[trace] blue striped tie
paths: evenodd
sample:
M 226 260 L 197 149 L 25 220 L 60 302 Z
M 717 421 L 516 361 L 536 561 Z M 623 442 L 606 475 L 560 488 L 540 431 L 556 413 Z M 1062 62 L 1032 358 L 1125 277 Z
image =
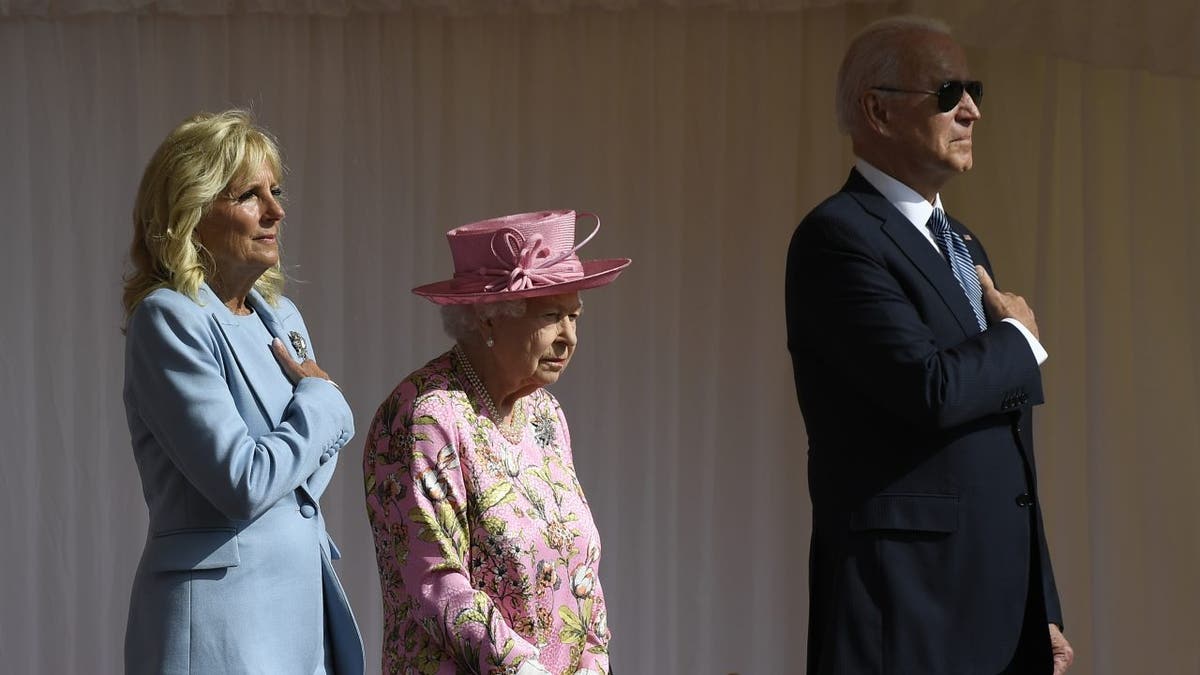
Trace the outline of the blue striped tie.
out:
M 950 265 L 953 272 L 973 309 L 977 321 L 981 330 L 986 330 L 987 324 L 982 302 L 982 289 L 969 252 L 961 236 L 952 229 L 942 209 L 935 208 L 927 223 L 936 243 Z

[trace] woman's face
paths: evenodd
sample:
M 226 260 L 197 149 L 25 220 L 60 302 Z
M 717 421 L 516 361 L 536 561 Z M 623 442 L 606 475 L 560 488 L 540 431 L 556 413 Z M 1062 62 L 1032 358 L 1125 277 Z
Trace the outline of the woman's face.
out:
M 255 280 L 264 272 L 279 262 L 278 236 L 280 223 L 286 214 L 278 201 L 281 193 L 272 170 L 265 165 L 250 173 L 250 178 L 232 183 L 226 193 L 218 196 L 196 228 L 195 233 L 198 240 L 210 253 L 215 264 L 214 276 L 231 277 L 252 276 Z
M 485 338 L 490 334 L 495 346 L 491 348 L 499 368 L 507 380 L 518 383 L 518 388 L 540 387 L 555 383 L 568 364 L 577 344 L 576 323 L 583 307 L 578 292 L 558 295 L 530 298 L 526 302 L 526 313 L 521 317 L 501 316 L 490 319 L 490 326 L 485 326 Z

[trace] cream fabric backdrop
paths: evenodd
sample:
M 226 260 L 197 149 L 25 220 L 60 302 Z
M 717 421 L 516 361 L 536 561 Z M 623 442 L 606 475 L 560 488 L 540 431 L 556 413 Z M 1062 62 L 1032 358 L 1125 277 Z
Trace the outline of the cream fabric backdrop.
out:
M 308 2 L 300 12 L 283 3 L 116 2 L 97 13 L 85 2 L 0 1 L 0 290 L 5 318 L 0 328 L 1 530 L 6 547 L 0 596 L 0 663 L 13 674 L 119 672 L 127 595 L 147 523 L 123 416 L 119 291 L 131 203 L 141 169 L 163 134 L 193 110 L 248 106 L 281 138 L 289 169 L 286 257 L 323 366 L 343 384 L 362 433 L 379 402 L 402 376 L 447 346 L 433 309 L 407 290 L 450 269 L 442 232 L 462 222 L 513 211 L 569 206 L 601 213 L 605 226 L 584 257 L 631 255 L 636 262 L 613 287 L 587 294 L 580 355 L 556 391 L 568 413 L 580 473 L 605 542 L 602 576 L 610 603 L 615 667 L 620 674 L 786 675 L 803 671 L 808 521 L 804 435 L 792 388 L 782 317 L 783 254 L 796 221 L 844 180 L 851 157 L 831 118 L 835 68 L 849 36 L 873 18 L 913 7 L 957 21 L 988 94 L 977 142 L 977 167 L 943 194 L 949 210 L 981 233 L 1005 285 L 1032 299 L 1050 356 L 1038 429 L 1042 498 L 1078 674 L 1200 673 L 1200 520 L 1193 496 L 1200 479 L 1200 315 L 1190 263 L 1200 254 L 1197 11 L 1190 2 L 1144 9 L 1107 1 L 1076 15 L 1077 2 L 1034 13 L 1036 3 L 682 2 L 505 2 L 496 13 L 477 2 Z M 347 556 L 339 563 L 377 671 L 381 613 L 371 540 L 361 502 L 360 437 L 354 441 L 324 502 L 331 530 Z

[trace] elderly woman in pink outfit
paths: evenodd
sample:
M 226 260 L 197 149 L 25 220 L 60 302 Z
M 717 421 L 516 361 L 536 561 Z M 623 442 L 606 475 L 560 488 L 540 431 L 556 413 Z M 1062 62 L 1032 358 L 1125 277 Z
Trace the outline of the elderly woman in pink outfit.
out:
M 627 259 L 581 261 L 574 252 L 594 235 L 575 245 L 576 212 L 558 211 L 513 215 L 465 225 L 447 233 L 456 273 L 452 279 L 415 288 L 414 292 L 442 306 L 443 322 L 455 346 L 404 379 L 379 408 L 368 434 L 364 458 L 366 496 L 381 578 L 385 612 L 384 673 L 455 675 L 459 673 L 537 675 L 609 674 L 607 613 L 598 575 L 601 543 L 574 469 L 568 426 L 558 402 L 544 387 L 557 381 L 576 350 L 576 324 L 582 309 L 580 291 L 608 284 L 631 262 Z

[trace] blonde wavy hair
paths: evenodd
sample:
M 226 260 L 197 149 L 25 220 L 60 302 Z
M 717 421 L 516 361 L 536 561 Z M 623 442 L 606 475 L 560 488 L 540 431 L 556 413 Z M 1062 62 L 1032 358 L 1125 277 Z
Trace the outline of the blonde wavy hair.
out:
M 250 113 L 242 110 L 230 110 L 218 113 L 199 113 L 187 119 L 167 135 L 147 165 L 140 184 L 133 212 L 134 233 L 129 252 L 133 270 L 124 277 L 123 303 L 126 321 L 148 293 L 160 288 L 169 288 L 196 299 L 201 284 L 215 272 L 213 258 L 194 236 L 196 228 L 217 198 L 227 195 L 232 183 L 248 180 L 260 166 L 269 166 L 277 181 L 282 178 L 283 167 L 277 144 L 270 134 L 255 124 Z M 274 306 L 282 293 L 285 277 L 278 262 L 256 281 L 255 288 Z

